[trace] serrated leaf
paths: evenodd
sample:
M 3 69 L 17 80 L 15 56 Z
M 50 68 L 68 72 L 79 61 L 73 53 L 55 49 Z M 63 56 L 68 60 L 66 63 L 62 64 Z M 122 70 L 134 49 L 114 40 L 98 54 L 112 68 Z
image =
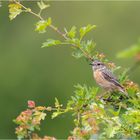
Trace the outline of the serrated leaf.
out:
M 78 59 L 82 57 L 83 55 L 83 54 L 80 50 L 76 50 L 72 52 L 72 56 Z
M 87 40 L 89 41 L 82 41 L 81 44 L 83 49 L 87 51 L 85 52 L 92 53 L 94 48 L 96 44 L 91 40 Z
M 51 25 L 51 18 L 46 19 L 48 20 L 41 20 L 36 23 L 36 27 L 35 31 L 39 31 L 37 32 L 42 33 L 46 32 L 46 28 L 50 25 Z
M 80 31 L 80 40 L 84 37 L 86 33 L 90 32 L 92 29 L 96 28 L 96 25 L 90 25 L 90 24 L 84 27 L 81 27 L 79 33 Z
M 62 42 L 58 40 L 51 39 L 47 39 L 46 42 L 45 41 L 41 47 L 43 47 L 41 48 L 54 46 L 62 44 Z
M 127 58 L 132 57 L 136 55 L 140 52 L 140 45 L 133 45 L 133 46 L 117 54 L 117 57 L 120 58 Z
M 20 14 L 22 12 L 22 8 L 21 5 L 14 3 L 8 5 L 9 9 L 9 16 L 10 20 L 14 20 L 12 19 L 16 18 L 16 16 Z
M 74 25 L 67 34 L 68 37 L 73 38 L 75 37 L 76 33 L 76 27 Z
M 38 2 L 37 3 L 38 7 L 42 10 L 46 9 L 47 8 L 51 6 L 48 4 L 46 4 L 42 1 Z
M 108 129 L 107 127 L 106 132 L 108 138 L 113 138 L 114 136 L 120 128 L 119 126 L 114 126 L 108 125 Z

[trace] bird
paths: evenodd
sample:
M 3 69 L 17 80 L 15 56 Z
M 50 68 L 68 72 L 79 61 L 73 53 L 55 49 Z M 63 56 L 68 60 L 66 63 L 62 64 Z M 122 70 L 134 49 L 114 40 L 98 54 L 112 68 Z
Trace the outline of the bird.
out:
M 102 62 L 98 60 L 93 60 L 95 61 L 91 61 L 93 62 L 89 64 L 92 65 L 93 75 L 94 78 L 97 84 L 107 91 L 109 92 L 118 91 L 125 94 L 127 97 L 128 95 L 128 94 L 122 85 L 121 85 L 116 77 L 110 69 Z

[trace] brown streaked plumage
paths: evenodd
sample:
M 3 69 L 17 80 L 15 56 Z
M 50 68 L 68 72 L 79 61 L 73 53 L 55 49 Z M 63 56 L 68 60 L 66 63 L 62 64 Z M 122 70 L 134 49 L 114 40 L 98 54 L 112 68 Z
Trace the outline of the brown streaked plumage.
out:
M 90 65 L 92 65 L 93 73 L 94 78 L 97 84 L 98 84 L 103 88 L 109 91 L 112 91 L 117 90 L 123 93 L 128 96 L 128 95 L 125 91 L 125 90 L 121 84 L 119 83 L 117 79 L 113 74 L 105 65 L 105 64 L 97 60 L 96 60 Z

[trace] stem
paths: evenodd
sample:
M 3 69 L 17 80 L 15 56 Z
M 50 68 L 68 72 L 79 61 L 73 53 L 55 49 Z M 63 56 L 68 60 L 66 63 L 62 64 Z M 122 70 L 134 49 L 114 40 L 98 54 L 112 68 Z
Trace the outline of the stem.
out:
M 41 20 L 45 20 L 38 14 L 34 13 L 31 9 L 26 7 L 19 2 L 15 0 L 14 1 L 15 3 L 19 5 L 28 12 L 37 17 Z
M 58 109 L 58 108 L 52 107 L 50 107 L 50 111 L 57 111 Z M 65 108 L 59 108 L 59 110 L 61 111 L 65 111 L 67 109 Z M 68 109 L 72 111 L 73 111 L 73 108 Z M 48 110 L 47 106 L 45 110 L 48 111 Z
M 29 140 L 33 139 L 32 138 L 31 135 L 31 131 L 28 131 L 28 136 Z
M 19 5 L 24 9 L 31 14 L 35 16 L 41 20 L 45 20 L 44 19 L 40 14 L 37 14 L 31 10 L 31 9 L 26 7 L 19 2 L 15 0 L 14 1 L 15 3 Z M 66 40 L 69 40 L 69 38 L 62 32 L 56 27 L 55 26 L 51 24 L 50 26 L 49 24 L 49 27 L 59 34 L 61 36 Z M 89 52 L 84 51 L 80 46 L 76 44 L 72 44 L 73 46 L 81 50 L 85 57 L 92 61 L 95 60 L 87 53 Z
M 51 24 L 51 25 L 48 26 L 55 31 L 65 39 L 68 40 L 68 39 L 64 33 L 63 33 L 59 30 L 58 29 L 58 28 Z
M 42 10 L 41 8 L 38 14 L 39 15 L 41 16 Z
M 78 124 L 78 128 L 80 124 L 80 112 L 78 112 L 77 116 Z

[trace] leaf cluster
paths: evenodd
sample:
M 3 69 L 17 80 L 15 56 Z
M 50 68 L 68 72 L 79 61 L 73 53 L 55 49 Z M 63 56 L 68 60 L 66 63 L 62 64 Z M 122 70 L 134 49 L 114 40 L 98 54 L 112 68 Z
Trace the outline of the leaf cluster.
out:
M 42 48 L 47 47 L 49 47 L 61 45 L 70 45 L 71 47 L 74 51 L 72 52 L 72 56 L 74 56 L 76 58 L 82 58 L 80 57 L 85 56 L 89 59 L 91 59 L 93 56 L 93 51 L 96 44 L 91 40 L 86 40 L 88 41 L 82 40 L 85 35 L 92 30 L 96 28 L 96 26 L 94 25 L 90 25 L 90 24 L 86 26 L 80 28 L 78 32 L 77 29 L 74 25 L 69 31 L 66 28 L 64 29 L 65 31 L 63 34 L 65 40 L 59 40 L 51 39 L 47 39 L 46 42 L 43 43 Z
M 120 138 L 126 137 L 129 138 L 140 138 L 139 132 L 140 124 L 139 118 L 140 116 L 140 96 L 138 95 L 130 99 L 120 98 L 121 96 L 116 93 L 112 93 L 111 95 L 108 94 L 101 99 L 97 97 L 98 89 L 99 88 L 93 87 L 88 87 L 85 85 L 81 85 L 79 84 L 75 86 L 76 89 L 73 96 L 69 99 L 65 108 L 64 107 L 59 101 L 56 97 L 54 107 L 40 107 L 42 106 L 36 107 L 28 104 L 28 106 L 32 108 L 22 112 L 17 118 L 15 122 L 19 125 L 16 129 L 16 134 L 17 134 L 19 138 L 27 138 L 29 134 L 32 136 L 35 129 L 39 129 L 40 121 L 43 120 L 47 113 L 46 111 L 52 112 L 52 119 L 68 112 L 72 114 L 73 118 L 74 128 L 71 134 L 73 134 L 67 139 L 72 138 L 76 140 L 77 139 L 90 139 L 90 138 L 95 136 L 99 139 Z M 27 113 L 30 109 L 31 113 Z M 135 93 L 136 95 L 136 90 Z

